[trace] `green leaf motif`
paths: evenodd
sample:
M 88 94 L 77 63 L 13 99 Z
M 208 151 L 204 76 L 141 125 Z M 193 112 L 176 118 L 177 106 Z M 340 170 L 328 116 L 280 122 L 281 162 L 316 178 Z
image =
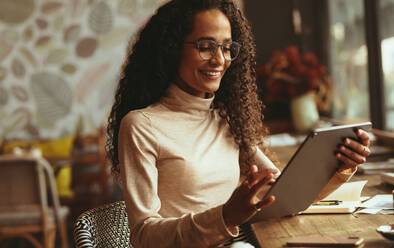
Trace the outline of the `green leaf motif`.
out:
M 112 29 L 113 25 L 113 16 L 112 11 L 108 4 L 103 1 L 102 1 L 94 5 L 89 17 L 88 22 L 89 20 L 89 26 L 92 31 L 99 35 L 104 34 L 108 32 Z
M 33 95 L 35 101 L 37 105 L 37 112 L 44 118 L 50 121 L 56 121 L 61 119 L 70 114 L 72 106 L 73 100 L 73 95 L 72 90 L 66 81 L 62 78 L 54 74 L 46 72 L 40 72 L 32 75 L 31 80 L 31 88 Z
M 68 55 L 68 51 L 65 49 L 61 49 L 62 48 L 58 49 L 54 49 L 50 51 L 46 59 L 45 58 L 45 63 L 48 64 L 58 64 L 62 62 L 66 59 Z
M 8 93 L 5 88 L 0 86 L 0 106 L 5 106 L 8 102 L 9 97 Z

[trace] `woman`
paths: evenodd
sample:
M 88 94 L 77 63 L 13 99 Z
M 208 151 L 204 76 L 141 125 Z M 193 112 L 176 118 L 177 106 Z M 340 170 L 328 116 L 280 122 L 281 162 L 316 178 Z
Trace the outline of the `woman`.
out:
M 109 140 L 107 149 L 112 160 L 114 171 L 121 175 L 131 234 L 131 243 L 136 247 L 210 247 L 218 245 L 238 234 L 238 226 L 244 223 L 258 211 L 274 201 L 274 197 L 256 199 L 257 192 L 273 181 L 279 172 L 264 154 L 263 138 L 268 134 L 263 124 L 262 105 L 256 92 L 254 44 L 249 25 L 232 1 L 210 0 L 174 0 L 162 6 L 141 31 L 128 56 L 116 94 L 108 125 Z M 357 164 L 364 162 L 368 151 L 369 140 L 366 132 L 358 131 L 363 144 L 351 141 L 337 157 L 344 163 L 343 168 L 356 168 Z M 335 188 L 351 176 L 336 176 Z M 240 181 L 240 172 L 247 176 Z

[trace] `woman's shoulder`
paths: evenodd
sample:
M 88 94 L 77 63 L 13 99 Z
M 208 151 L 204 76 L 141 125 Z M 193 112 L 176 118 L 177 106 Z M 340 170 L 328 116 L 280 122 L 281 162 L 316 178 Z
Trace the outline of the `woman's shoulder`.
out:
M 133 110 L 129 111 L 122 119 L 121 123 L 121 127 L 127 126 L 129 130 L 130 127 L 142 128 L 144 129 L 152 126 L 152 123 L 157 122 L 157 116 L 161 112 L 162 112 L 161 108 L 159 104 L 153 104 L 149 106 L 141 109 Z
M 121 126 L 138 126 L 142 125 L 143 126 L 149 122 L 150 122 L 149 118 L 145 111 L 146 107 L 145 109 L 141 109 L 129 111 L 123 118 L 121 122 Z

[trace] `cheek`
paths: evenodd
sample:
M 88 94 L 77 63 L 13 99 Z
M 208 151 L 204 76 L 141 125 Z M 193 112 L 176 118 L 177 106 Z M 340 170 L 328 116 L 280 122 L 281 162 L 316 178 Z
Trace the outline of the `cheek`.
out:
M 199 71 L 198 70 L 201 65 L 201 59 L 200 59 L 198 54 L 195 54 L 191 52 L 184 52 L 182 57 L 181 62 L 179 69 L 179 73 L 185 75 L 185 74 L 190 76 L 190 74 L 194 74 Z
M 229 69 L 231 65 L 231 60 L 230 62 L 226 62 L 225 69 L 225 73 L 226 73 L 228 69 Z

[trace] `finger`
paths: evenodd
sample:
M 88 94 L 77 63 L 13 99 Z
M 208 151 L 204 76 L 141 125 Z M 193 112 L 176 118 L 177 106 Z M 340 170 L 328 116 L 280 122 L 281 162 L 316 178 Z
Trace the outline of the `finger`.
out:
M 253 199 L 262 188 L 264 186 L 270 184 L 273 179 L 273 174 L 269 174 L 269 175 L 263 178 L 256 184 L 251 188 L 249 193 L 250 199 Z
M 348 149 L 344 146 L 342 145 L 339 150 L 345 155 L 352 160 L 359 164 L 365 163 L 366 161 L 366 156 L 365 156 L 362 154 L 356 152 L 352 150 Z
M 254 205 L 254 208 L 257 210 L 255 211 L 259 211 L 263 208 L 269 205 L 275 201 L 275 196 L 271 196 L 273 195 L 270 196 L 265 198 Z
M 337 153 L 336 155 L 337 159 L 343 162 L 343 165 L 338 169 L 340 172 L 347 169 L 352 168 L 356 168 L 358 165 L 359 164 L 344 155 L 340 153 Z
M 268 168 L 260 169 L 255 165 L 254 164 L 251 168 L 251 174 L 249 182 L 249 188 L 251 188 L 263 178 L 272 173 L 272 174 L 277 173 L 277 169 Z
M 369 147 L 362 144 L 349 138 L 346 138 L 344 142 L 345 145 L 353 150 L 357 153 L 360 154 L 365 157 L 369 156 L 371 152 L 370 151 Z
M 360 128 L 359 128 L 356 133 L 357 135 L 361 140 L 363 145 L 369 147 L 370 145 L 370 138 L 368 132 L 367 132 L 364 130 Z
M 252 165 L 249 172 L 248 179 L 248 187 L 250 188 L 254 186 L 257 182 L 258 174 L 258 167 L 256 165 Z

